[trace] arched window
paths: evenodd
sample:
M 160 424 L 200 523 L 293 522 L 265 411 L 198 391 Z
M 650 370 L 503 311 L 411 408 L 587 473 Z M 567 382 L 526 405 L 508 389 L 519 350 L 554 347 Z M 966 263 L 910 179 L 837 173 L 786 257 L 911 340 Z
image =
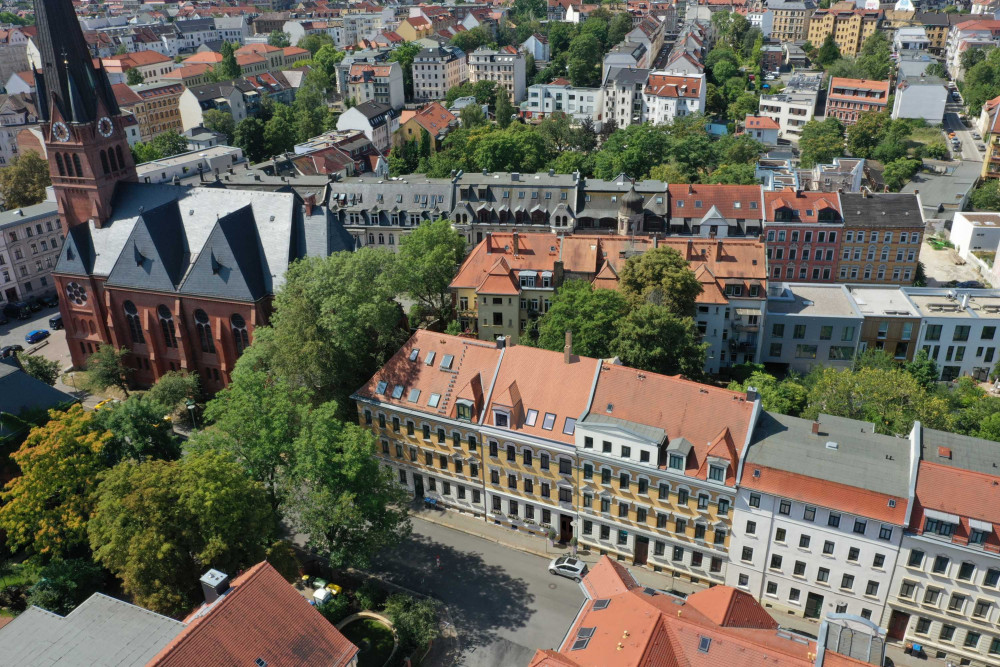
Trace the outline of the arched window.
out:
M 371 234 L 368 234 L 368 244 L 370 245 L 374 245 L 375 241 L 374 234 L 369 233 Z
M 235 348 L 237 356 L 240 356 L 249 345 L 249 339 L 245 320 L 240 314 L 233 314 L 230 319 Z
M 125 301 L 123 307 L 128 325 L 132 342 L 139 344 L 145 344 L 144 336 L 141 326 L 139 315 L 135 304 L 131 301 Z
M 94 323 L 92 320 L 88 320 L 87 323 L 89 327 L 90 331 L 90 334 L 96 334 L 96 328 Z
M 177 347 L 176 331 L 172 313 L 167 306 L 162 304 L 157 307 L 157 311 L 166 347 L 175 348 Z
M 108 174 L 110 172 L 107 153 L 103 150 L 100 151 L 100 156 L 103 172 L 104 174 Z
M 118 166 L 115 155 L 113 150 L 109 150 L 108 153 L 111 171 L 117 171 L 119 167 Z
M 216 352 L 213 339 L 208 315 L 204 310 L 199 309 L 194 312 L 196 327 L 202 351 L 208 353 L 214 354 Z
M 384 245 L 385 241 L 384 234 L 380 233 L 378 236 L 378 241 L 379 245 Z
M 62 155 L 57 152 L 55 156 L 56 160 L 56 163 L 59 175 L 61 176 L 65 176 L 65 170 Z
M 394 245 L 394 234 L 390 233 L 388 236 L 388 241 L 389 245 Z
M 83 172 L 80 158 L 78 154 L 73 154 L 73 160 L 74 168 L 77 177 L 83 177 Z
M 67 176 L 71 177 L 76 175 L 78 175 L 74 173 L 71 157 L 67 152 L 63 156 L 67 173 Z
M 115 148 L 117 156 L 118 166 L 119 164 L 119 169 L 124 169 L 126 165 L 123 155 L 122 150 L 120 145 Z

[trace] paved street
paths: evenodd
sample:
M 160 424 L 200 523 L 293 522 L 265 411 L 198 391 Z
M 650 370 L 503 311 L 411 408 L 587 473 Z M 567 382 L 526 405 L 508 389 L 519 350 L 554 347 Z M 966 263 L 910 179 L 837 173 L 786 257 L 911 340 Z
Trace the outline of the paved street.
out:
M 385 554 L 375 563 L 370 571 L 398 584 L 435 597 L 447 604 L 459 637 L 461 654 L 448 664 L 470 667 L 496 667 L 527 664 L 537 648 L 555 648 L 563 639 L 584 600 L 583 592 L 576 582 L 547 574 L 547 559 L 506 548 L 489 541 L 422 520 L 413 518 L 413 536 L 398 548 Z M 441 570 L 436 567 L 436 556 L 441 558 Z

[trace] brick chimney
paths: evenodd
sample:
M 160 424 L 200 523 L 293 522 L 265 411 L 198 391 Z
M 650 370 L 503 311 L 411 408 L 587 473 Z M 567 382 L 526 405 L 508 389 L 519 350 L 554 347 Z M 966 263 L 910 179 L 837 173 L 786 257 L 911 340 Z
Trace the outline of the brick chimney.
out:
M 519 233 L 515 230 L 512 234 L 512 239 L 513 253 L 515 256 L 519 255 Z
M 814 435 L 818 435 L 820 431 L 820 423 L 818 419 L 813 421 L 812 428 L 812 432 Z
M 311 216 L 316 205 L 316 198 L 315 194 L 308 194 L 304 199 L 305 208 L 305 212 L 306 216 Z
M 566 331 L 565 334 L 564 357 L 564 364 L 571 364 L 572 350 L 572 331 Z

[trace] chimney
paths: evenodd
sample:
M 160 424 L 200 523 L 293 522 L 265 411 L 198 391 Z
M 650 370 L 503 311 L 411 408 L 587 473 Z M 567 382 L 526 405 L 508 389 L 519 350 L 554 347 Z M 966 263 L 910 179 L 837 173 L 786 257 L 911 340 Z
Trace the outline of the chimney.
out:
M 722 257 L 723 255 L 723 242 L 720 238 L 717 242 L 717 259 Z
M 305 206 L 305 210 L 306 216 L 311 216 L 316 205 L 316 198 L 315 194 L 309 194 L 304 198 Z
M 504 349 L 506 346 L 506 337 L 502 336 L 498 336 L 496 339 L 496 349 Z
M 961 294 L 961 308 L 966 309 L 969 304 L 970 296 L 968 292 Z
M 492 235 L 490 231 L 487 231 L 485 237 L 485 246 L 487 254 L 492 253 Z
M 519 236 L 517 231 L 515 230 L 512 234 L 513 253 L 515 256 L 519 255 Z
M 749 402 L 755 402 L 758 398 L 758 393 L 755 387 L 748 387 L 746 391 L 746 400 Z
M 820 423 L 817 418 L 812 424 L 812 434 L 814 435 L 818 435 L 820 431 Z
M 215 569 L 211 569 L 203 575 L 200 580 L 201 587 L 204 594 L 206 604 L 212 604 L 226 593 L 229 589 L 229 576 Z
M 571 363 L 572 351 L 572 332 L 568 330 L 565 333 L 564 358 L 564 363 L 568 365 Z
M 709 238 L 713 240 L 716 236 L 716 228 L 714 227 L 710 227 L 709 230 Z

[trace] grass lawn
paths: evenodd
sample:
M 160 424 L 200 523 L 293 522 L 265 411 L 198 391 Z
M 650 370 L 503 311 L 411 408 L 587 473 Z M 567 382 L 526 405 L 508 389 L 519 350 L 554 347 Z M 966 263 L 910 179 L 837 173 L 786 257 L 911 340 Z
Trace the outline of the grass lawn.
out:
M 944 136 L 940 127 L 921 127 L 913 129 L 909 138 L 911 142 L 921 144 L 944 143 Z
M 341 632 L 353 643 L 360 648 L 359 657 L 359 667 L 382 667 L 388 659 L 393 650 L 394 642 L 392 631 L 381 623 L 372 619 L 363 619 L 352 622 L 344 627 Z

